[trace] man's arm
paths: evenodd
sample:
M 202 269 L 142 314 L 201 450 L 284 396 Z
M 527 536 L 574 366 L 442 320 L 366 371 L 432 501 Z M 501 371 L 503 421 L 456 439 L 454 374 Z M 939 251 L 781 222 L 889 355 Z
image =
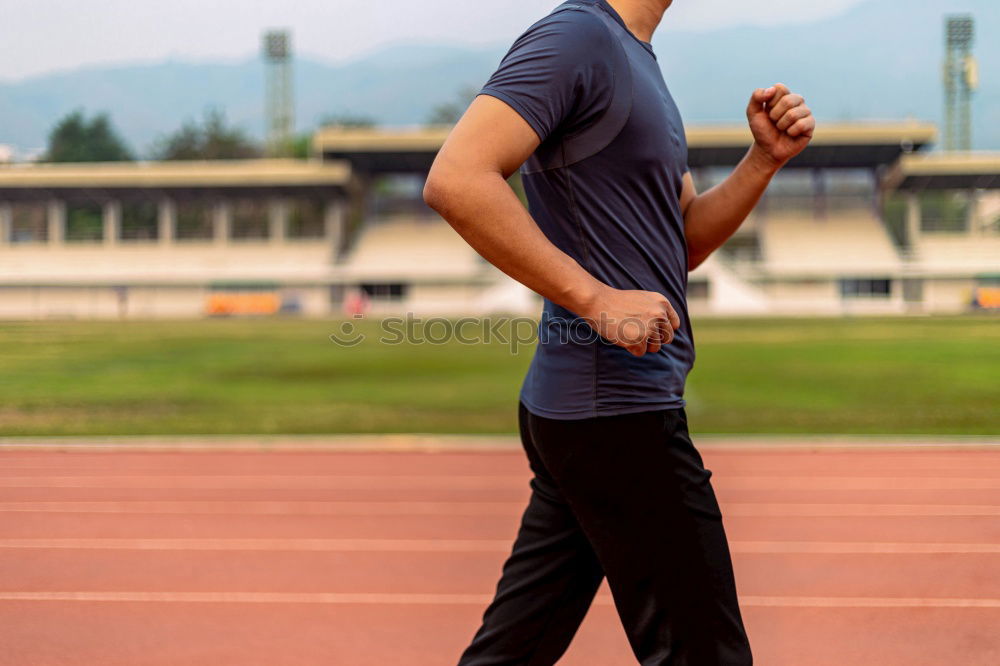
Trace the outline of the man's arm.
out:
M 592 276 L 571 257 L 552 244 L 542 232 L 506 181 L 534 151 L 540 142 L 539 136 L 521 116 L 503 101 L 488 95 L 478 95 L 452 130 L 432 165 L 423 192 L 425 202 L 442 215 L 468 243 L 488 261 L 513 278 L 544 297 L 586 319 L 600 335 L 637 355 L 658 351 L 661 345 L 670 342 L 680 322 L 674 310 L 663 295 L 651 292 L 613 289 Z
M 786 163 L 805 148 L 813 134 L 815 120 L 801 95 L 791 93 L 785 85 L 780 83 L 767 89 L 758 89 L 753 94 L 747 109 L 747 117 L 755 140 L 742 160 L 726 179 L 700 195 L 696 193 L 690 172 L 685 174 L 680 201 L 688 246 L 689 270 L 693 270 L 734 233 L 759 200 L 774 174 Z

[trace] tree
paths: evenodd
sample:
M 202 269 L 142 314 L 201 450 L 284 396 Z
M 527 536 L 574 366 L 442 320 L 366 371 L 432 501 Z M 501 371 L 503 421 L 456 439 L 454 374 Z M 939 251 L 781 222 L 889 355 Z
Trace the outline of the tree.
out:
M 430 126 L 441 125 L 453 125 L 458 121 L 477 94 L 479 90 L 474 87 L 466 85 L 461 87 L 456 94 L 456 98 L 452 101 L 436 105 L 428 116 L 426 124 Z
M 312 156 L 312 133 L 300 133 L 293 138 L 288 152 L 290 157 L 301 159 L 306 159 Z
M 321 122 L 321 126 L 329 126 L 352 129 L 368 129 L 376 127 L 377 123 L 375 119 L 369 115 L 346 112 L 324 116 Z
M 81 109 L 77 109 L 62 118 L 49 133 L 47 149 L 41 160 L 48 162 L 86 162 L 131 161 L 133 157 L 130 150 L 114 129 L 107 113 L 100 113 L 88 120 Z
M 175 132 L 160 139 L 153 148 L 154 159 L 162 160 L 212 160 L 252 158 L 261 156 L 261 148 L 240 128 L 227 125 L 224 112 L 217 109 L 207 109 L 201 124 L 192 120 L 187 121 Z

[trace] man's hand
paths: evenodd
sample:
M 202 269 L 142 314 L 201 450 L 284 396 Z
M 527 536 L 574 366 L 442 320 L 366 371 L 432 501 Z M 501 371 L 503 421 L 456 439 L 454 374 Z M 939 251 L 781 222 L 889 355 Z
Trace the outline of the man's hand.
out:
M 621 290 L 603 285 L 580 314 L 595 331 L 608 341 L 624 348 L 636 356 L 658 352 L 663 344 L 668 344 L 673 340 L 674 332 L 680 325 L 680 320 L 673 307 L 662 294 L 638 290 Z
M 775 167 L 779 168 L 803 150 L 812 138 L 815 127 L 815 120 L 802 95 L 791 93 L 786 85 L 778 83 L 768 88 L 755 90 L 747 108 L 747 117 L 755 142 L 753 148 L 772 161 Z

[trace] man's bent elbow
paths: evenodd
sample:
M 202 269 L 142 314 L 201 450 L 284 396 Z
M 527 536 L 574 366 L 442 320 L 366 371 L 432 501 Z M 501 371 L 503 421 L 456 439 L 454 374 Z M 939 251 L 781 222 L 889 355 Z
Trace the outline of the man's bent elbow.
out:
M 449 211 L 454 211 L 461 198 L 467 195 L 469 189 L 467 179 L 455 173 L 453 169 L 444 169 L 432 166 L 424 185 L 422 194 L 424 202 L 431 208 L 447 219 L 449 218 Z
M 443 207 L 444 192 L 445 188 L 440 176 L 435 175 L 433 171 L 430 172 L 426 180 L 422 192 L 423 201 L 431 208 L 440 212 L 441 207 Z
M 423 199 L 426 204 L 454 226 L 456 222 L 455 218 L 460 212 L 469 208 L 477 184 L 474 178 L 466 174 L 459 173 L 451 168 L 444 169 L 432 167 L 425 182 L 422 193 Z
M 688 272 L 694 271 L 699 266 L 707 259 L 710 253 L 699 253 L 697 254 L 688 252 Z

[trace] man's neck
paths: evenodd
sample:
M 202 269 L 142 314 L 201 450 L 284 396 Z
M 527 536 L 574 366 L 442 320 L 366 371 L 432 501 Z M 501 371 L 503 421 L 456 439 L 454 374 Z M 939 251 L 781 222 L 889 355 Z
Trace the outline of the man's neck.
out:
M 629 30 L 639 39 L 646 42 L 650 41 L 655 30 L 659 24 L 666 9 L 671 4 L 671 0 L 606 0 L 619 15 L 625 23 Z

